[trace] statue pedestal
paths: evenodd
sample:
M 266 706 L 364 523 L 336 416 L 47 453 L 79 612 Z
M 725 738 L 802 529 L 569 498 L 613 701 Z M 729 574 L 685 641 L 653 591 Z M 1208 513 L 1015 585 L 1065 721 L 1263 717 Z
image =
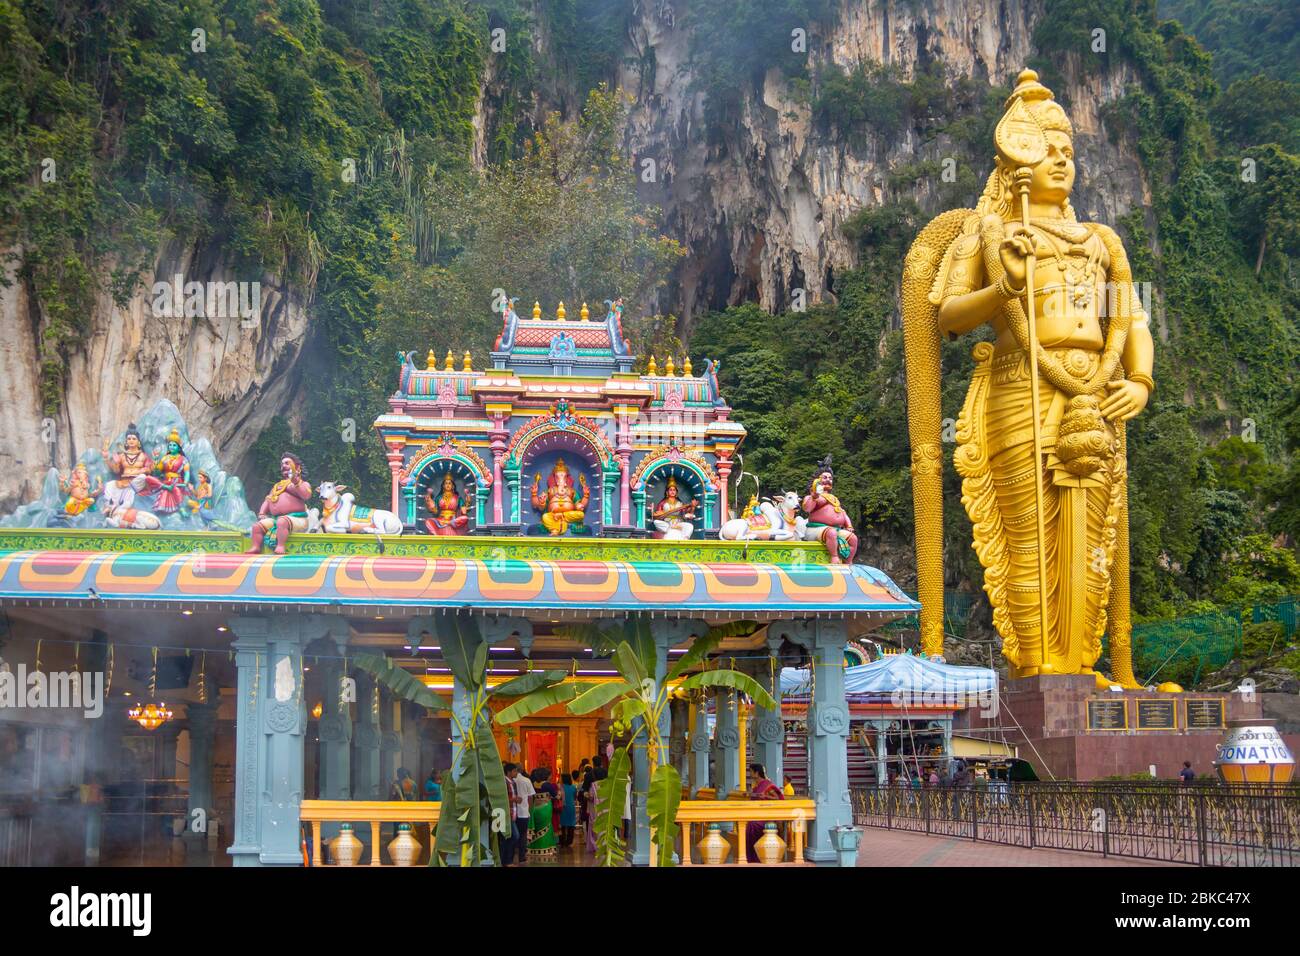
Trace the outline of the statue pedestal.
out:
M 1020 757 L 1032 763 L 1041 779 L 1090 780 L 1117 775 L 1148 774 L 1154 764 L 1157 778 L 1173 779 L 1188 759 L 1198 777 L 1213 775 L 1217 744 L 1223 741 L 1229 721 L 1259 718 L 1263 712 L 1258 697 L 1250 701 L 1238 693 L 1158 693 L 1150 690 L 1098 691 L 1092 675 L 1043 675 L 1004 681 L 996 714 L 968 709 L 965 726 L 974 736 L 1006 741 L 1019 748 Z M 980 732 L 982 727 L 1002 730 Z

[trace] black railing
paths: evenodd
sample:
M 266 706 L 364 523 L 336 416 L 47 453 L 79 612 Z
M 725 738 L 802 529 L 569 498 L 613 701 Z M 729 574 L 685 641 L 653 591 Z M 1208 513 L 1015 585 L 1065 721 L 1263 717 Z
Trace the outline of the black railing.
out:
M 1048 848 L 1181 864 L 1216 866 L 1292 866 L 1300 864 L 1300 788 L 1289 786 L 1166 785 L 1160 782 L 1115 781 L 1097 784 L 1055 783 L 994 783 L 985 788 L 929 788 L 917 790 L 898 787 L 857 789 L 852 792 L 855 824 L 909 831 L 1029 848 Z

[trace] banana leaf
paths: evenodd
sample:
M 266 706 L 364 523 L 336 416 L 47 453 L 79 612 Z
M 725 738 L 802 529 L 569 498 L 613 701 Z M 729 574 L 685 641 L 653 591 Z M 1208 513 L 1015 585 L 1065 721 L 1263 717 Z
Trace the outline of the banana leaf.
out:
M 576 715 L 585 715 L 604 706 L 613 700 L 624 694 L 639 694 L 638 689 L 625 681 L 612 681 L 586 687 L 568 706 L 569 713 Z
M 430 710 L 451 710 L 451 702 L 449 698 L 435 693 L 424 684 L 402 668 L 395 665 L 391 659 L 381 655 L 366 655 L 357 656 L 351 659 L 355 666 L 371 675 L 380 683 L 396 695 L 425 707 Z
M 443 656 L 457 681 L 467 690 L 472 691 L 479 689 L 484 676 L 488 651 L 487 644 L 482 638 L 478 624 L 474 619 L 452 616 L 436 620 L 435 634 Z
M 576 695 L 578 688 L 576 684 L 558 684 L 537 690 L 530 694 L 517 700 L 497 713 L 495 719 L 498 724 L 508 724 L 513 723 L 556 704 L 572 700 Z
M 696 638 L 686 653 L 675 662 L 666 675 L 666 682 L 670 682 L 704 660 L 721 642 L 724 635 L 712 629 L 707 635 L 700 638 Z
M 619 866 L 626 860 L 626 849 L 621 836 L 622 811 L 626 803 L 626 795 L 631 763 L 629 748 L 625 746 L 616 750 L 611 760 L 607 777 L 596 784 L 600 801 L 594 825 L 596 829 L 596 861 L 598 866 Z
M 679 829 L 676 818 L 681 796 L 681 778 L 677 769 L 670 764 L 658 764 L 652 773 L 647 799 L 647 811 L 655 854 L 654 866 L 670 866 Z
M 685 679 L 679 686 L 685 690 L 707 687 L 719 687 L 735 689 L 751 698 L 761 708 L 775 710 L 777 706 L 775 701 L 767 690 L 754 678 L 740 672 L 726 669 L 699 673 Z
M 641 689 L 649 674 L 653 673 L 653 663 L 648 671 L 632 646 L 627 641 L 621 641 L 613 653 L 612 662 L 615 667 L 627 682 L 637 688 L 637 693 L 641 693 Z
M 541 687 L 557 684 L 563 681 L 568 675 L 568 671 L 557 670 L 538 670 L 529 672 L 514 678 L 492 688 L 491 692 L 493 696 L 522 696 L 528 694 Z

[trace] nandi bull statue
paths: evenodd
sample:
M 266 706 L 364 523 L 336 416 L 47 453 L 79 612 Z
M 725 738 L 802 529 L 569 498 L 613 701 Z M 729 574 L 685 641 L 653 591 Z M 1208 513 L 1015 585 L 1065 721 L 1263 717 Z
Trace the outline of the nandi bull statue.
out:
M 389 511 L 355 506 L 353 493 L 347 490 L 347 486 L 324 480 L 318 487 L 318 493 L 324 505 L 319 522 L 313 530 L 330 533 L 369 533 L 379 535 L 401 535 L 403 527 L 400 517 Z
M 765 499 L 760 503 L 753 498 L 743 516 L 725 521 L 718 532 L 721 540 L 799 540 L 803 538 L 806 519 L 797 514 L 800 501 L 798 494 L 787 490 L 779 498 Z

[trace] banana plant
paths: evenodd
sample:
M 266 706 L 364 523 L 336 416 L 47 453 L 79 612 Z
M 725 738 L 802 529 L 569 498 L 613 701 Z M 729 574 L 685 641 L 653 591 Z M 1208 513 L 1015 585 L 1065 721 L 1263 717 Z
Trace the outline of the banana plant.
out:
M 571 715 L 584 715 L 609 706 L 615 737 L 630 733 L 626 744 L 614 752 L 606 778 L 597 784 L 598 808 L 594 823 L 598 866 L 618 866 L 626 860 L 626 848 L 621 835 L 621 811 L 632 767 L 632 748 L 643 739 L 652 771 L 647 794 L 647 811 L 651 836 L 651 859 L 655 866 L 670 866 L 678 828 L 676 818 L 681 795 L 680 773 L 664 759 L 667 745 L 660 731 L 660 720 L 670 700 L 669 684 L 703 663 L 732 628 L 718 628 L 699 638 L 669 669 L 662 684 L 655 680 L 658 661 L 654 638 L 649 623 L 638 618 L 607 629 L 591 624 L 578 634 L 600 655 L 608 654 L 620 678 L 604 683 L 565 683 L 543 679 L 537 689 L 527 693 L 495 715 L 498 723 L 513 723 L 562 702 Z M 753 678 L 736 670 L 702 670 L 683 679 L 679 686 L 687 691 L 708 688 L 733 689 L 750 697 L 760 706 L 773 709 L 777 706 L 768 692 Z
M 474 618 L 452 616 L 437 620 L 436 629 L 443 656 L 464 691 L 464 699 L 459 709 L 444 695 L 437 694 L 384 655 L 364 655 L 354 658 L 355 664 L 396 695 L 432 710 L 450 712 L 460 742 L 453 756 L 452 781 L 445 786 L 430 865 L 444 865 L 454 856 L 462 866 L 480 866 L 486 848 L 499 860 L 501 835 L 509 832 L 514 808 L 510 807 L 502 763 L 492 728 L 492 698 L 527 695 L 564 680 L 565 670 L 533 671 L 489 689 L 486 680 L 488 647 Z M 488 843 L 485 848 L 482 836 L 486 825 Z

